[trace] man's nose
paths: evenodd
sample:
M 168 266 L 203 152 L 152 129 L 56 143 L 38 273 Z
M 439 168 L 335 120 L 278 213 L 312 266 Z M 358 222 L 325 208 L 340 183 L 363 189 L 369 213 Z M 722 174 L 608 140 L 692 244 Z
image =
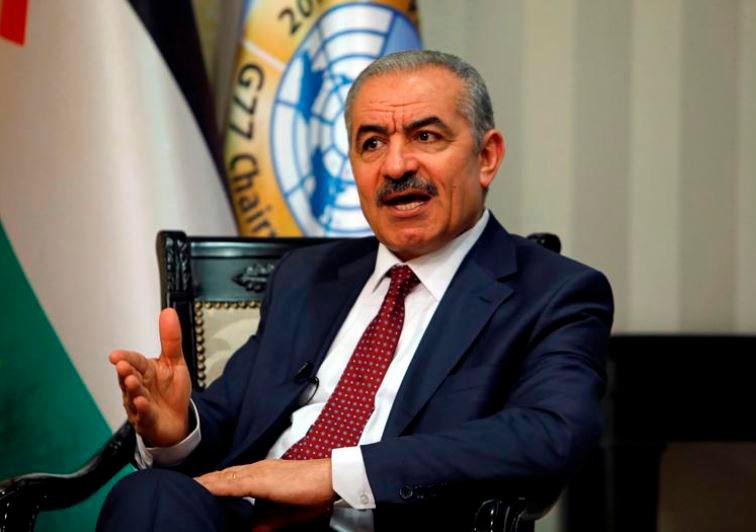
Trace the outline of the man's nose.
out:
M 405 175 L 415 173 L 418 169 L 419 164 L 417 159 L 410 146 L 402 142 L 393 142 L 389 147 L 387 155 L 383 162 L 383 173 L 385 178 L 394 180 L 403 178 Z

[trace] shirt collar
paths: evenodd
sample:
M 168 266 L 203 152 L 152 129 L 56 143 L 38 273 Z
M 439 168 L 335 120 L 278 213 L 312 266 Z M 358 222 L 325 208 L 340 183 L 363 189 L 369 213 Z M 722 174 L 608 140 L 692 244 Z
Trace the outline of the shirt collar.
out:
M 464 258 L 481 235 L 490 217 L 490 212 L 486 208 L 483 214 L 473 227 L 461 234 L 438 250 L 406 262 L 417 276 L 421 283 L 437 301 L 440 301 L 458 268 Z M 390 268 L 398 264 L 405 264 L 380 242 L 376 259 L 375 269 L 367 283 L 370 290 L 375 291 L 385 277 Z

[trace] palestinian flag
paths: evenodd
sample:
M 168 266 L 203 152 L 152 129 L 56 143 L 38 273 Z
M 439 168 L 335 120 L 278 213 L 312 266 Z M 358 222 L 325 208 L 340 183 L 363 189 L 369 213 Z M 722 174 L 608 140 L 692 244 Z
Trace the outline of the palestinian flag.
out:
M 79 467 L 125 419 L 114 372 L 106 357 L 113 348 L 126 347 L 153 354 L 158 351 L 157 322 L 160 301 L 154 242 L 159 229 L 180 229 L 192 234 L 234 234 L 234 223 L 216 162 L 212 113 L 190 1 L 174 2 L 78 0 L 54 1 L 0 0 L 0 291 L 3 301 L 0 339 L 0 479 L 32 471 L 69 472 Z M 104 493 L 73 509 L 41 515 L 36 530 L 92 530 Z

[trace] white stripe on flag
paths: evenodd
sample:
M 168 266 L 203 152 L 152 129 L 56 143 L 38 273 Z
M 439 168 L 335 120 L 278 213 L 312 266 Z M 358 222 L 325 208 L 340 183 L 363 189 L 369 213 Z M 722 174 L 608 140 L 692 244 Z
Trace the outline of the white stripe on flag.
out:
M 158 229 L 180 229 L 193 234 L 235 234 L 235 230 L 222 186 L 204 141 L 178 87 L 148 34 L 126 1 L 73 0 L 66 2 L 30 2 L 26 44 L 22 47 L 0 43 L 0 70 L 7 78 L 0 88 L 0 209 L 3 225 L 26 275 L 65 348 L 112 428 L 125 419 L 113 370 L 106 358 L 109 351 L 120 346 L 154 354 L 158 348 L 156 322 L 159 298 L 154 241 Z

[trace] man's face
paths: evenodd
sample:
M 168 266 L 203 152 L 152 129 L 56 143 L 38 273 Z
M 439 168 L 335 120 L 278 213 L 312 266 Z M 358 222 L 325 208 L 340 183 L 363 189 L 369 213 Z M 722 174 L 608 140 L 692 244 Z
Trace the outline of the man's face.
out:
M 438 249 L 475 224 L 484 209 L 484 192 L 491 182 L 503 156 L 503 139 L 497 130 L 486 133 L 480 150 L 475 150 L 473 130 L 458 108 L 463 84 L 454 74 L 440 67 L 426 67 L 415 71 L 391 73 L 374 77 L 364 83 L 354 102 L 352 113 L 350 160 L 358 190 L 362 209 L 377 238 L 400 258 L 405 261 Z

